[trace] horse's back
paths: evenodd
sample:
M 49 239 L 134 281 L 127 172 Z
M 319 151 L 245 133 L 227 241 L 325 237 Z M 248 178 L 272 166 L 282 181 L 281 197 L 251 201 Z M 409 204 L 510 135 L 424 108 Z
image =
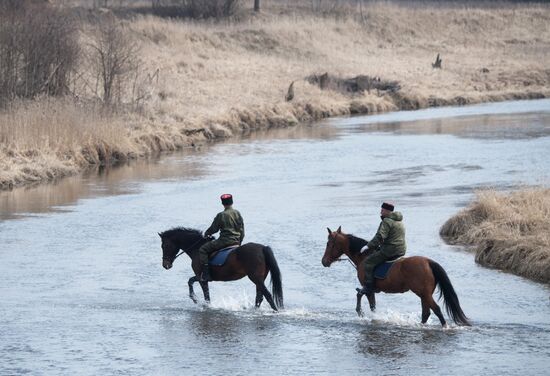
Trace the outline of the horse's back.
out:
M 429 265 L 430 259 L 423 256 L 412 256 L 408 257 L 404 257 L 395 261 L 393 266 L 384 280 L 378 280 L 377 285 L 383 292 L 405 292 L 409 290 L 417 290 L 419 285 L 424 285 L 428 280 L 433 280 L 433 276 Z
M 265 246 L 261 244 L 252 242 L 249 242 L 242 245 L 234 252 L 239 253 L 242 255 L 259 253 L 263 253 L 263 250 Z
M 256 262 L 264 260 L 264 255 L 263 250 L 265 246 L 261 244 L 252 242 L 247 243 L 243 244 L 232 252 L 228 257 L 228 261 L 233 261 L 232 263 L 236 266 L 235 264 L 240 264 L 244 263 L 249 264 L 251 260 Z

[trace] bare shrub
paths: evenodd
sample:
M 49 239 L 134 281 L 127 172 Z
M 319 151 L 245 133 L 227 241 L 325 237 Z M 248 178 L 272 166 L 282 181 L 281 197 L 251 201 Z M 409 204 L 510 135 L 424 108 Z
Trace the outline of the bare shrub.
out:
M 218 18 L 229 17 L 235 15 L 240 8 L 240 0 L 166 0 L 154 0 L 152 4 L 153 5 L 153 9 L 157 15 L 171 17 L 188 17 L 197 19 Z
M 102 98 L 104 103 L 111 104 L 117 93 L 119 101 L 123 91 L 130 85 L 130 79 L 134 76 L 139 64 L 138 60 L 139 48 L 136 40 L 124 29 L 123 24 L 118 21 L 113 17 L 107 17 L 99 21 L 95 28 L 90 47 L 91 47 L 90 54 L 92 69 L 96 74 L 102 87 Z
M 11 6 L 7 3 L 0 8 L 0 102 L 4 103 L 17 97 L 32 98 L 40 94 L 55 95 L 60 95 L 67 92 L 70 75 L 73 71 L 78 59 L 79 51 L 76 23 L 67 13 L 53 7 L 16 5 Z

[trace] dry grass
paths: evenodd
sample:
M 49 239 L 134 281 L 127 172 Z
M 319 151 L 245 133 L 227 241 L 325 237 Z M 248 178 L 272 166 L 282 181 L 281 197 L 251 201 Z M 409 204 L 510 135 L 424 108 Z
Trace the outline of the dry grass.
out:
M 55 100 L 44 98 L 29 102 L 13 102 L 6 111 L 0 114 L 0 187 L 5 188 L 20 184 L 53 179 L 75 173 L 92 164 L 98 164 L 105 160 L 125 159 L 137 151 L 128 137 L 126 126 L 108 114 L 103 114 L 101 108 L 74 104 L 73 100 Z
M 472 245 L 476 253 L 476 263 L 508 271 L 541 282 L 550 283 L 550 189 L 544 188 L 527 188 L 512 193 L 506 194 L 493 191 L 483 191 L 478 193 L 475 201 L 468 207 L 447 221 L 440 230 L 441 236 L 452 244 Z
M 0 163 L 0 185 L 5 187 L 20 184 L 28 180 L 58 176 L 64 173 L 23 174 L 22 160 L 14 157 L 38 149 L 51 159 L 32 168 L 46 171 L 48 163 L 70 165 L 69 173 L 82 168 L 81 158 L 72 158 L 69 162 L 60 156 L 73 153 L 91 142 L 102 143 L 130 157 L 155 151 L 181 148 L 191 143 L 235 135 L 252 129 L 292 125 L 329 116 L 361 112 L 367 113 L 432 106 L 548 96 L 550 92 L 550 70 L 546 62 L 550 60 L 550 6 L 526 5 L 498 9 L 478 7 L 469 9 L 440 4 L 411 7 L 385 3 L 371 3 L 363 10 L 365 23 L 354 17 L 321 17 L 310 12 L 282 12 L 268 9 L 270 3 L 284 6 L 285 2 L 267 2 L 262 13 L 251 12 L 238 22 L 200 22 L 161 19 L 153 16 L 139 16 L 129 20 L 127 28 L 141 44 L 140 78 L 132 85 L 132 94 L 122 99 L 129 105 L 140 92 L 139 113 L 108 118 L 84 120 L 92 129 L 97 125 L 94 135 L 83 138 L 80 131 L 72 125 L 63 127 L 66 140 L 62 143 L 39 141 L 40 147 L 32 144 L 38 140 L 56 140 L 58 124 L 78 124 L 78 119 L 88 118 L 87 113 L 71 115 L 80 108 L 62 110 L 53 120 L 34 121 L 36 132 L 54 132 L 36 138 L 31 129 L 22 133 L 5 122 L 11 117 L 30 118 L 43 116 L 23 113 L 38 110 L 33 107 L 13 109 L 0 117 L 0 127 L 10 140 L 8 145 L 3 142 Z M 342 77 L 351 77 L 361 74 L 399 81 L 402 89 L 396 94 L 378 92 L 350 94 L 322 89 L 305 81 L 305 76 L 324 73 Z M 94 97 L 92 82 L 74 82 L 74 91 L 82 98 Z M 292 102 L 285 102 L 287 87 L 294 80 L 295 97 Z M 443 69 L 434 69 L 430 66 L 438 52 L 443 58 Z M 118 132 L 112 145 L 111 128 Z M 34 162 L 23 160 L 26 167 Z M 39 123 L 48 125 L 44 130 Z

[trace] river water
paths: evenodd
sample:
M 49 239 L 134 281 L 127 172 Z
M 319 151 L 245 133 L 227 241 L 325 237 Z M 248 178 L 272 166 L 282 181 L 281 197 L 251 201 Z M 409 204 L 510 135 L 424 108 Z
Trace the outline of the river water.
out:
M 437 235 L 442 223 L 472 200 L 474 190 L 487 187 L 505 190 L 528 184 L 550 185 L 550 101 L 544 100 L 425 110 L 331 120 L 312 125 L 261 133 L 215 145 L 205 145 L 150 161 L 82 175 L 54 184 L 0 193 L 0 375 L 100 375 L 182 375 L 208 374 L 258 375 L 349 374 L 534 375 L 548 374 L 550 355 L 550 289 L 544 285 L 476 265 L 472 254 L 460 247 L 447 246 Z M 379 294 L 377 313 L 369 312 L 365 303 L 366 316 L 358 319 L 354 310 L 357 281 L 352 266 L 343 262 L 324 269 L 321 264 L 328 227 L 370 239 L 379 221 L 379 204 L 390 199 L 404 215 L 410 255 L 425 255 L 439 262 L 447 271 L 473 327 L 441 327 L 433 314 L 426 325 L 420 325 L 421 305 L 415 294 Z M 190 261 L 183 255 L 168 272 L 162 268 L 159 232 L 181 225 L 204 230 L 221 207 L 218 195 L 230 191 L 246 222 L 246 240 L 271 245 L 282 271 L 286 309 L 274 314 L 266 303 L 259 310 L 253 308 L 255 289 L 248 280 L 211 284 L 212 305 L 194 304 L 187 296 L 186 280 L 191 276 Z

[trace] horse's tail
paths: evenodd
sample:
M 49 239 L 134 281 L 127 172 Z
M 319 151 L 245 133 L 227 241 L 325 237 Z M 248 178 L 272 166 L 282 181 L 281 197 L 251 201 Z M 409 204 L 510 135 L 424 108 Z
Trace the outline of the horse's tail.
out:
M 275 304 L 279 308 L 284 308 L 283 298 L 282 281 L 282 276 L 276 260 L 272 250 L 269 246 L 264 246 L 263 251 L 268 271 L 271 273 L 271 284 L 272 292 Z
M 460 306 L 459 300 L 455 291 L 447 274 L 441 265 L 430 259 L 429 264 L 439 289 L 439 300 L 443 295 L 445 308 L 448 314 L 456 324 L 461 325 L 470 326 L 468 319 L 462 310 Z

